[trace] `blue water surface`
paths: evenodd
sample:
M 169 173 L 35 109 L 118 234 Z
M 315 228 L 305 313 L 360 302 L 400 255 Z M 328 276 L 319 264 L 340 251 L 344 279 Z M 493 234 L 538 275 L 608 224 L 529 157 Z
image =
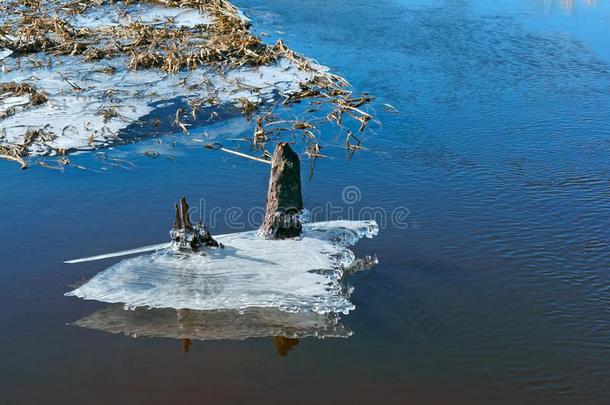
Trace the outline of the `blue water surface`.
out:
M 345 133 L 333 126 L 323 127 L 323 152 L 330 157 L 318 160 L 311 180 L 302 143 L 295 146 L 303 158 L 304 200 L 308 208 L 321 207 L 321 217 L 351 217 L 368 212 L 383 213 L 380 236 L 355 246 L 357 255 L 376 254 L 380 263 L 371 271 L 359 273 L 350 278 L 356 310 L 342 320 L 355 333 L 350 339 L 304 339 L 285 357 L 278 357 L 270 339 L 195 342 L 187 354 L 179 341 L 112 335 L 66 325 L 105 305 L 63 297 L 73 283 L 96 274 L 118 259 L 71 265 L 61 261 L 166 241 L 174 203 L 183 193 L 204 216 L 219 207 L 211 228 L 217 234 L 240 228 L 224 215 L 233 210 L 238 219 L 251 208 L 264 206 L 269 166 L 200 147 L 177 133 L 178 145 L 172 149 L 170 139 L 148 140 L 103 151 L 112 161 L 90 152 L 72 157 L 74 162 L 100 171 L 32 169 L 20 172 L 13 162 L 0 161 L 0 247 L 1 398 L 9 403 L 78 402 L 180 403 L 185 402 L 238 403 L 608 403 L 610 396 L 610 50 L 610 5 L 602 0 L 441 0 L 337 1 L 239 0 L 234 2 L 252 19 L 255 31 L 266 34 L 269 42 L 282 37 L 288 45 L 346 77 L 356 90 L 378 97 L 370 108 L 376 120 L 361 138 L 367 149 L 346 158 Z M 191 137 L 231 143 L 230 139 L 252 136 L 253 125 L 240 117 L 193 131 Z M 155 160 L 142 153 L 152 149 L 162 152 Z M 302 106 L 281 113 L 298 115 Z M 243 230 L 254 227 L 243 220 Z

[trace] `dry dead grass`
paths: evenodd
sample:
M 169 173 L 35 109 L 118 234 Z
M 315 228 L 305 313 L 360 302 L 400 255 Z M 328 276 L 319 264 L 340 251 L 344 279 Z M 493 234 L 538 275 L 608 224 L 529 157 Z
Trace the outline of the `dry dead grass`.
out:
M 216 69 L 220 72 L 239 67 L 268 65 L 285 57 L 302 70 L 314 73 L 313 78 L 302 85 L 300 91 L 285 98 L 284 105 L 308 100 L 313 104 L 331 105 L 331 110 L 324 119 L 342 127 L 345 116 L 360 123 L 359 131 L 364 131 L 372 116 L 360 108 L 373 99 L 368 96 L 353 97 L 348 81 L 341 77 L 317 69 L 311 61 L 287 47 L 280 39 L 274 45 L 268 45 L 250 31 L 249 24 L 240 17 L 237 9 L 226 0 L 148 0 L 140 2 L 175 7 L 187 7 L 197 9 L 213 18 L 213 23 L 200 25 L 190 28 L 170 24 L 152 25 L 136 21 L 120 26 L 106 26 L 79 28 L 70 24 L 71 17 L 91 11 L 114 0 L 77 0 L 70 2 L 54 0 L 7 0 L 0 4 L 0 14 L 5 14 L 5 21 L 0 27 L 0 47 L 12 50 L 15 57 L 44 52 L 52 56 L 79 55 L 85 60 L 108 60 L 121 56 L 127 56 L 126 69 L 159 69 L 171 73 L 202 67 Z M 314 124 L 303 121 L 289 123 L 284 129 L 268 125 L 273 121 L 268 114 L 257 118 L 252 144 L 265 152 L 265 143 L 287 133 L 300 132 L 307 139 L 309 156 L 321 157 L 318 135 Z M 25 84 L 5 83 L 0 85 L 0 93 L 30 94 L 32 106 L 47 102 L 46 94 Z M 258 109 L 258 105 L 245 99 L 240 101 L 243 113 L 249 120 Z M 24 148 L 20 147 L 15 150 L 0 150 L 0 155 L 21 158 Z M 180 117 L 183 112 L 177 110 L 174 123 L 188 134 L 188 130 Z M 111 108 L 100 112 L 106 121 L 116 117 L 116 111 Z M 201 102 L 191 103 L 191 115 L 196 118 Z M 103 73 L 114 74 L 117 67 L 108 65 Z M 23 145 L 28 145 L 29 140 L 25 139 Z M 136 3 L 131 0 L 124 3 Z

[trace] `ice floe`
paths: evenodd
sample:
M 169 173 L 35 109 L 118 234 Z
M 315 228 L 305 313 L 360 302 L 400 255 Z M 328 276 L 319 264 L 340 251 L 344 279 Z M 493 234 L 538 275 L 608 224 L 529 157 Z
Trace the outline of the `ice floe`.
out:
M 363 237 L 373 237 L 379 231 L 375 221 L 330 221 L 304 224 L 302 237 L 296 239 L 270 240 L 259 237 L 255 231 L 216 236 L 216 240 L 224 245 L 224 249 L 216 248 L 207 249 L 205 255 L 191 254 L 177 254 L 172 248 L 164 249 L 154 253 L 124 260 L 98 274 L 85 284 L 65 295 L 111 303 L 122 303 L 128 308 L 146 307 L 203 310 L 244 310 L 251 307 L 264 308 L 276 308 L 286 312 L 347 313 L 355 307 L 349 300 L 350 291 L 342 281 L 345 271 L 356 260 L 353 252 L 347 248 Z

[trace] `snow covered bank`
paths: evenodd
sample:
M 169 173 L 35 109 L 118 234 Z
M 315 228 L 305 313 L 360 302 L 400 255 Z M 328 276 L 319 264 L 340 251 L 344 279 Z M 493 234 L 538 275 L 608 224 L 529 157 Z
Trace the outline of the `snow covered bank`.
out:
M 189 130 L 184 117 L 195 117 L 204 107 L 230 105 L 249 111 L 254 107 L 282 100 L 301 91 L 308 82 L 343 83 L 338 77 L 328 74 L 327 69 L 292 52 L 280 42 L 271 47 L 249 32 L 247 18 L 227 2 L 215 0 L 190 0 L 179 3 L 171 1 L 112 2 L 51 0 L 38 7 L 17 4 L 15 0 L 7 0 L 0 8 L 0 55 L 1 83 L 35 86 L 48 98 L 44 103 L 35 104 L 8 92 L 0 95 L 0 154 L 18 159 L 29 156 L 64 154 L 77 150 L 89 150 L 145 136 L 143 128 L 150 125 L 157 126 L 164 120 L 170 122 L 173 132 Z M 180 99 L 180 105 L 168 116 L 166 108 L 163 116 L 154 116 L 158 106 Z M 142 122 L 144 116 L 151 122 Z

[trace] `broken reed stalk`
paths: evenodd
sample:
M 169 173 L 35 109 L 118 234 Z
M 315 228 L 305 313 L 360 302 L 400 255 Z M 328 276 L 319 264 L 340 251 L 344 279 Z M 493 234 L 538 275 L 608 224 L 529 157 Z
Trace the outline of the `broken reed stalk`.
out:
M 238 156 L 259 162 L 267 164 L 271 164 L 271 162 L 267 160 L 259 158 L 243 153 L 223 147 L 221 144 L 215 143 L 217 144 L 208 144 L 204 145 L 204 148 L 214 150 L 218 150 Z
M 272 158 L 272 165 L 266 204 L 266 211 L 263 224 L 259 232 L 262 236 L 272 239 L 281 239 L 297 237 L 302 234 L 302 226 L 299 216 L 303 208 L 300 172 L 300 161 L 298 156 L 286 142 L 282 142 L 277 145 Z
M 21 143 L 7 146 L 5 145 L 0 145 L 0 158 L 16 161 L 20 164 L 22 169 L 26 169 L 28 166 L 24 159 L 28 155 L 27 151 L 29 146 L 38 140 L 43 143 L 47 142 L 53 139 L 54 135 L 42 129 L 34 130 L 29 129 L 26 133 L 22 142 Z M 0 139 L 4 136 L 1 133 Z
M 8 147 L 0 145 L 0 158 L 8 160 L 14 161 L 20 164 L 21 168 L 22 169 L 26 169 L 28 166 L 24 159 L 16 153 L 15 148 Z

